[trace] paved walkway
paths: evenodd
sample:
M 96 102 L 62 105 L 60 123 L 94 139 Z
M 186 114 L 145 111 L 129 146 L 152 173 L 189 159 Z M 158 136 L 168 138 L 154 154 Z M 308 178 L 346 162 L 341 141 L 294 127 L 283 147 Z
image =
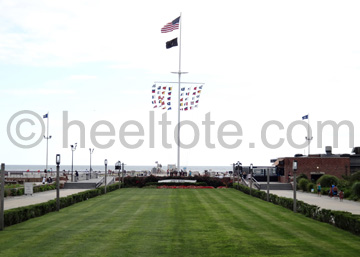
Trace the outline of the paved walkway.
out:
M 10 196 L 5 198 L 4 201 L 4 209 L 6 210 L 21 207 L 40 203 L 50 201 L 48 200 L 56 199 L 56 190 L 51 190 L 43 192 L 35 193 L 31 196 L 21 195 L 23 196 Z M 87 189 L 61 189 L 60 192 L 60 197 L 64 197 L 84 191 L 89 190 Z
M 297 199 L 307 203 L 313 205 L 319 206 L 320 208 L 327 209 L 343 211 L 346 211 L 351 213 L 360 215 L 360 202 L 351 201 L 344 199 L 341 203 L 338 197 L 331 198 L 328 196 L 323 195 L 320 197 L 316 194 L 308 193 L 300 191 L 296 192 Z M 293 190 L 270 190 L 270 193 L 280 196 L 289 198 L 293 198 Z
M 40 203 L 49 201 L 50 200 L 56 199 L 56 190 L 50 190 L 48 191 L 35 193 L 31 196 L 24 195 L 20 196 L 11 196 L 5 197 L 4 202 L 4 209 L 6 210 L 21 207 Z M 81 192 L 89 190 L 90 189 L 60 189 L 60 197 L 64 197 Z M 96 178 L 87 180 L 82 180 L 78 182 L 85 183 L 95 183 L 99 182 L 102 178 L 100 177 Z M 106 182 L 109 183 L 109 181 Z

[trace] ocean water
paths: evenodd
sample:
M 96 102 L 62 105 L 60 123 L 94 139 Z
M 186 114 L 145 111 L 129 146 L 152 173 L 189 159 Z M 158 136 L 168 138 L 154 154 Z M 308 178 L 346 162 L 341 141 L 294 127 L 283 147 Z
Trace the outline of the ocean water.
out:
M 232 166 L 227 166 L 182 166 L 182 169 L 189 171 L 189 170 L 194 171 L 198 171 L 203 174 L 205 170 L 219 172 L 226 172 L 232 170 Z M 5 168 L 6 171 L 25 171 L 29 170 L 30 171 L 38 171 L 38 170 L 42 171 L 45 169 L 45 165 L 6 165 Z M 141 171 L 150 170 L 156 166 L 148 165 L 138 166 L 130 165 L 125 165 L 125 170 L 129 171 L 133 170 L 137 171 Z M 82 171 L 86 171 L 90 169 L 90 165 L 74 165 L 72 170 Z M 92 169 L 95 171 L 104 171 L 106 166 L 101 165 L 92 165 Z M 60 170 L 71 171 L 72 168 L 71 165 L 60 165 Z M 54 172 L 56 169 L 56 165 L 49 165 L 48 167 L 49 171 L 51 168 Z M 108 165 L 108 170 L 115 170 L 115 165 Z M 168 166 L 163 166 L 163 169 L 166 170 Z

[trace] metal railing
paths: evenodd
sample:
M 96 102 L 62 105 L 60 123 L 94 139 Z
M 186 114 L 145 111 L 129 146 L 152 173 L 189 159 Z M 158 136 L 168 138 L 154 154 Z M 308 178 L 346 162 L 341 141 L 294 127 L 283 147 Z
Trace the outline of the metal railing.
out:
M 254 184 L 257 188 L 259 191 L 261 187 L 261 186 L 257 180 L 253 177 L 252 176 L 252 180 Z
M 241 180 L 242 182 L 245 186 L 249 186 L 247 181 L 245 181 L 247 180 L 242 177 L 244 176 L 241 176 Z
M 98 183 L 97 182 L 95 188 L 98 188 L 99 187 L 103 184 L 105 177 L 102 177 L 101 181 L 100 179 Z

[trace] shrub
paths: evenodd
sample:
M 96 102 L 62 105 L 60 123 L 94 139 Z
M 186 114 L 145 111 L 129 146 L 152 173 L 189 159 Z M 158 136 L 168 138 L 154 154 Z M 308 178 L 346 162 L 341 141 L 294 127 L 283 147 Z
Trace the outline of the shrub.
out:
M 296 180 L 298 184 L 300 180 L 303 179 L 307 179 L 308 181 L 308 178 L 306 174 L 302 173 L 298 175 L 296 179 Z
M 307 185 L 309 184 L 309 180 L 305 178 L 301 178 L 298 183 L 298 186 L 301 190 L 306 191 L 307 191 Z
M 320 183 L 322 187 L 331 187 L 333 185 L 338 185 L 339 181 L 340 180 L 336 177 L 331 175 L 324 175 L 320 177 L 317 181 L 317 183 Z
M 313 188 L 315 192 L 316 186 L 315 184 L 310 182 L 310 183 L 307 184 L 307 191 L 310 192 L 311 192 L 311 191 Z
M 344 190 L 344 198 L 349 198 L 350 197 L 352 192 L 351 189 L 347 188 Z
M 321 209 L 317 206 L 308 204 L 301 201 L 297 201 L 296 209 L 298 213 L 300 213 L 306 216 L 322 222 L 328 223 L 337 227 L 351 232 L 357 235 L 360 235 L 360 220 L 359 215 L 354 215 L 350 213 L 346 212 L 338 211 L 334 211 L 326 209 Z M 293 199 L 282 197 L 273 194 L 269 194 L 269 201 L 274 204 L 279 205 L 288 209 L 293 210 Z M 266 193 L 262 191 L 252 190 L 252 195 L 261 199 L 266 200 Z M 237 189 L 245 193 L 249 194 L 249 188 L 243 185 L 236 185 L 236 189 Z
M 360 182 L 355 182 L 352 187 L 352 189 L 351 187 L 353 195 L 359 198 L 360 196 Z
M 360 181 L 360 171 L 358 171 L 354 172 L 353 174 L 351 174 L 350 178 L 350 182 L 353 183 L 359 181 Z
M 349 181 L 344 179 L 340 179 L 337 185 L 338 189 L 341 190 L 345 190 L 346 188 L 350 188 L 350 183 Z

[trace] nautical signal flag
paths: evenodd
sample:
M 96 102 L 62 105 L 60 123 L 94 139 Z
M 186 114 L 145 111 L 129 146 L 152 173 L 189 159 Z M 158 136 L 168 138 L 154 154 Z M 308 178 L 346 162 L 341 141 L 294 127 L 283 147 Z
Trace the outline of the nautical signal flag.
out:
M 175 38 L 171 40 L 166 42 L 166 49 L 173 48 L 171 47 L 178 46 L 178 43 L 177 38 Z
M 44 115 L 43 114 L 43 118 L 48 118 L 48 113 Z
M 306 115 L 302 117 L 302 120 L 308 119 L 308 115 Z
M 175 101 L 180 100 L 180 104 L 176 103 L 175 104 L 181 111 L 185 111 L 192 110 L 198 107 L 199 99 L 202 89 L 203 85 L 199 86 L 197 85 L 187 87 L 181 87 L 180 89 L 181 91 L 179 99 L 175 99 Z M 160 82 L 152 86 L 152 99 L 153 99 L 152 103 L 153 107 L 162 110 L 171 110 L 171 106 L 175 103 L 171 103 L 172 99 L 172 86 L 165 85 L 164 86 L 165 82 L 160 84 Z
M 180 17 L 180 16 L 178 17 L 171 22 L 167 23 L 161 30 L 161 33 L 165 33 L 172 32 L 174 30 L 179 29 Z

